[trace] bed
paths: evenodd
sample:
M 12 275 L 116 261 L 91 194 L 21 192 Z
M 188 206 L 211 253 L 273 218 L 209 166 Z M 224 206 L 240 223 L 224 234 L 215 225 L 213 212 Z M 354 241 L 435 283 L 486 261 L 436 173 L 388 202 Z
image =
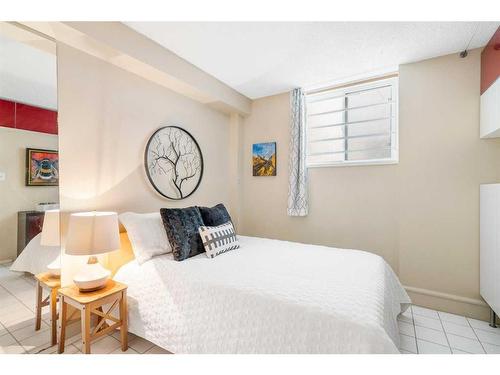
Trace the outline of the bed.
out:
M 29 242 L 21 253 L 10 267 L 10 271 L 23 272 L 27 272 L 35 275 L 47 271 L 47 266 L 60 257 L 60 246 L 42 246 L 40 243 L 41 237 L 41 233 L 39 233 Z
M 171 254 L 158 256 L 140 265 L 133 259 L 119 269 L 113 279 L 128 284 L 129 316 L 129 330 L 134 333 L 174 353 L 398 353 L 399 340 L 397 315 L 405 310 L 411 301 L 393 271 L 381 257 L 367 252 L 341 249 L 260 238 L 239 236 L 241 248 L 211 259 L 201 254 L 181 262 L 174 261 Z

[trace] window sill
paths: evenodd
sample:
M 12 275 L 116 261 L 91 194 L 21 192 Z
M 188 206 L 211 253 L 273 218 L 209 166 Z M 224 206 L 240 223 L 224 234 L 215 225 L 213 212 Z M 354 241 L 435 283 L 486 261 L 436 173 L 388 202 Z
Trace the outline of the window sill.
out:
M 320 164 L 322 163 L 312 164 L 308 164 L 306 168 L 317 168 L 334 167 L 338 167 L 361 166 L 366 166 L 389 165 L 394 165 L 399 163 L 399 160 L 371 160 L 367 161 L 349 161 L 338 163 L 328 163 Z

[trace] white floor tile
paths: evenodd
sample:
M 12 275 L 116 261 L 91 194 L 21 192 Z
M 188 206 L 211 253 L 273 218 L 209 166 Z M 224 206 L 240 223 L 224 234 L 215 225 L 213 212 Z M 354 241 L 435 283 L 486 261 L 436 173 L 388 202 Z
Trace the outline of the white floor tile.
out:
M 5 315 L 0 318 L 0 322 L 4 325 L 3 326 L 10 330 L 16 330 L 24 327 L 30 324 L 34 324 L 34 313 L 27 309 L 28 308 L 24 308 L 6 315 Z
M 464 326 L 469 327 L 468 320 L 464 317 L 459 315 L 447 313 L 445 312 L 438 312 L 438 314 L 442 321 L 444 321 Z
M 148 350 L 145 354 L 173 354 L 168 351 L 162 348 L 157 346 L 153 346 L 152 348 Z
M 435 343 L 417 339 L 417 343 L 418 349 L 419 354 L 451 354 L 451 350 L 448 346 L 440 345 Z
M 470 318 L 468 318 L 468 320 L 471 326 L 475 329 L 479 329 L 487 331 L 493 333 L 500 334 L 500 328 L 496 328 L 490 327 L 488 322 L 474 319 Z
M 446 334 L 449 341 L 451 348 L 457 349 L 471 353 L 484 354 L 484 350 L 479 341 L 470 339 L 464 337 L 451 334 Z
M 13 295 L 10 293 L 0 285 L 0 301 L 2 302 L 2 306 L 0 306 L 0 311 L 5 306 L 7 306 L 4 303 L 12 302 L 13 301 L 17 302 L 17 300 L 14 295 Z
M 73 344 L 79 347 L 81 346 L 82 339 L 81 337 L 81 333 L 78 334 L 67 338 L 65 343 L 66 345 Z
M 155 345 L 150 342 L 140 337 L 134 335 L 130 335 L 132 336 L 129 340 L 128 345 L 133 349 L 139 353 L 143 353 L 150 349 Z
M 55 354 L 57 351 L 58 347 L 57 343 L 56 345 L 49 347 L 48 348 L 41 351 L 37 354 Z
M 18 312 L 24 310 L 28 310 L 31 314 L 31 310 L 30 310 L 23 304 L 16 299 L 16 298 L 9 295 L 10 298 L 1 300 L 2 304 L 0 306 L 0 320 L 5 318 Z
M 31 351 L 29 352 L 37 351 L 41 350 L 50 346 L 51 340 L 51 333 L 49 329 L 44 331 L 38 331 L 33 335 L 23 340 L 20 340 L 21 345 L 22 344 L 26 351 Z
M 413 353 L 417 353 L 416 341 L 414 337 L 403 335 L 400 334 L 400 350 L 405 350 Z
M 16 310 L 16 306 L 18 308 L 25 308 L 25 306 L 18 300 L 13 296 L 9 294 L 8 296 L 2 297 L 0 299 L 0 319 L 3 317 Z
M 66 337 L 69 338 L 76 336 L 81 334 L 81 325 L 80 321 L 76 321 L 76 322 L 69 324 L 66 328 Z
M 412 308 L 413 313 L 414 317 L 416 315 L 423 316 L 428 318 L 439 319 L 439 316 L 437 311 L 423 307 L 413 305 Z
M 25 352 L 24 348 L 20 345 L 19 344 L 12 335 L 8 334 L 5 335 L 1 336 L 0 337 L 0 354 L 20 354 L 25 353 Z
M 65 345 L 65 349 L 63 355 L 68 354 L 82 354 L 78 347 L 74 346 L 76 345 L 69 344 L 71 345 Z M 39 353 L 42 354 L 59 354 L 57 353 L 58 349 L 58 346 L 56 345 L 52 347 L 51 347 L 48 349 L 41 352 Z
M 140 354 L 144 353 L 148 350 L 152 348 L 154 344 L 145 339 L 135 335 L 129 332 L 128 337 L 128 346 L 133 349 Z M 116 330 L 112 335 L 114 338 L 121 342 L 121 334 L 119 330 Z
M 443 328 L 440 320 L 438 320 L 418 315 L 414 315 L 414 320 L 415 326 L 420 326 L 437 330 L 443 331 Z
M 496 345 L 488 344 L 489 343 L 484 343 L 482 344 L 487 354 L 500 354 L 500 346 Z
M 0 286 L 5 289 L 7 289 L 7 286 L 11 283 L 16 281 L 19 277 L 20 276 L 14 275 L 11 273 L 6 273 L 4 274 L 0 274 Z
M 500 335 L 479 329 L 475 329 L 474 331 L 481 342 L 496 345 L 500 345 Z
M 26 339 L 40 332 L 41 332 L 45 331 L 49 329 L 49 327 L 46 323 L 42 321 L 40 330 L 38 331 L 35 330 L 35 324 L 26 326 L 26 327 L 18 329 L 14 331 L 11 331 L 11 334 L 19 341 L 25 340 Z
M 2 322 L 7 329 L 11 331 L 15 331 L 22 328 L 29 326 L 35 327 L 35 320 L 34 314 L 31 314 L 27 316 L 21 316 L 16 319 L 11 319 L 5 322 Z
M 110 353 L 112 354 L 140 354 L 133 349 L 129 347 L 127 351 L 123 352 L 120 347 L 114 351 Z
M 62 354 L 82 354 L 82 353 L 79 348 L 75 345 L 69 345 L 65 348 L 65 352 Z M 57 354 L 57 351 L 56 352 Z
M 461 350 L 452 348 L 452 350 L 451 348 L 453 354 L 472 354 Z
M 1 336 L 8 333 L 8 332 L 0 323 L 0 336 Z
M 14 281 L 19 278 L 19 275 L 13 272 L 10 272 L 8 269 L 2 268 L 0 270 L 0 284 L 2 287 L 6 284 L 10 282 Z
M 415 326 L 416 333 L 416 337 L 419 339 L 423 340 L 442 345 L 448 346 L 448 342 L 444 333 L 445 332 L 435 330 L 433 329 L 419 326 Z
M 33 289 L 33 285 L 32 285 L 21 278 L 19 277 L 18 277 L 14 279 L 9 279 L 3 282 L 2 281 L 2 286 L 6 289 L 11 293 L 15 295 L 20 294 L 26 291 L 30 291 Z
M 400 334 L 403 334 L 409 336 L 415 336 L 414 328 L 413 324 L 401 321 L 398 321 L 399 330 Z
M 94 354 L 108 354 L 114 351 L 120 347 L 121 346 L 120 342 L 111 336 L 106 336 L 98 341 L 92 342 L 91 347 L 91 353 Z M 81 351 L 81 347 L 80 345 L 80 349 Z
M 477 339 L 477 338 L 473 330 L 469 325 L 465 326 L 447 321 L 442 321 L 443 326 L 446 333 L 449 333 L 469 338 L 473 339 Z

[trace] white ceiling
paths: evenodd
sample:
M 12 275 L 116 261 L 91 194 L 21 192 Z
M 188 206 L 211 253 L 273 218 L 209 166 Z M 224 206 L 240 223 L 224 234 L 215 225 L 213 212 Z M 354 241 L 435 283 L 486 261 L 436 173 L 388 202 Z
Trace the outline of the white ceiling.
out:
M 29 45 L 13 39 L 7 36 L 0 34 L 0 98 L 6 99 L 18 102 L 55 110 L 57 109 L 57 79 L 56 56 Z
M 401 64 L 462 51 L 471 39 L 470 49 L 484 46 L 500 24 L 496 22 L 379 22 L 296 22 L 290 23 L 270 22 L 127 22 L 126 24 L 252 99 L 284 92 L 296 87 L 312 87 L 334 83 L 393 69 Z

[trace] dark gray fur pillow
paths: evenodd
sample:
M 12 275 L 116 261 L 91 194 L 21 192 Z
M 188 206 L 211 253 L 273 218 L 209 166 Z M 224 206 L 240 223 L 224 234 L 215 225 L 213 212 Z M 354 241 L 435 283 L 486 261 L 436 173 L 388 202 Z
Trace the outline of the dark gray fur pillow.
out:
M 218 226 L 224 224 L 228 222 L 232 222 L 231 218 L 227 210 L 224 205 L 221 203 L 211 208 L 207 207 L 198 207 L 203 220 L 205 226 Z
M 160 212 L 167 235 L 172 248 L 173 255 L 175 260 L 180 261 L 204 252 L 205 251 L 198 231 L 199 227 L 204 225 L 199 209 L 196 207 L 190 207 L 179 209 L 172 209 L 162 208 Z

